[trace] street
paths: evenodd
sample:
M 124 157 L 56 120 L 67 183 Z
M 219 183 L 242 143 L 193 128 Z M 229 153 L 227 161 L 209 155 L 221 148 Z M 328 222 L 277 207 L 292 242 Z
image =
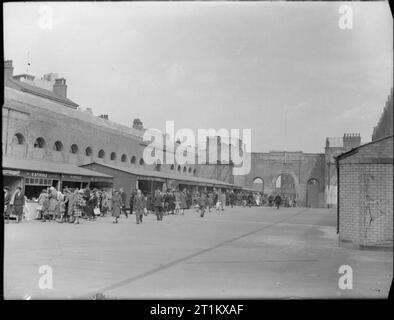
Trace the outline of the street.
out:
M 336 211 L 327 209 L 285 208 L 278 209 L 255 207 L 251 208 L 227 207 L 225 211 L 207 213 L 203 219 L 194 209 L 186 211 L 185 215 L 164 216 L 163 221 L 157 221 L 153 214 L 146 216 L 142 224 L 135 224 L 135 215 L 130 215 L 128 219 L 122 216 L 118 224 L 112 224 L 112 217 L 99 218 L 93 222 L 82 220 L 80 225 L 41 222 L 37 221 L 5 224 L 4 268 L 4 299 L 86 299 L 100 292 L 107 299 L 144 299 L 223 298 L 256 299 L 275 298 L 285 299 L 322 298 L 387 298 L 392 278 L 393 256 L 391 251 L 377 251 L 357 250 L 339 247 L 336 232 Z M 353 290 L 341 290 L 337 284 L 341 274 L 337 272 L 341 265 L 349 265 L 353 271 Z M 39 289 L 39 268 L 45 264 L 52 269 L 53 289 Z

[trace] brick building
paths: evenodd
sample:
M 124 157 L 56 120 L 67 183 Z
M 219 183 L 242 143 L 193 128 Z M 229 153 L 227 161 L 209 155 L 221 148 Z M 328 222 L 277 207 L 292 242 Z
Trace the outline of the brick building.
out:
M 389 114 L 390 103 L 388 103 L 377 126 L 374 128 L 373 141 L 353 149 L 336 157 L 338 186 L 338 213 L 337 226 L 341 245 L 349 245 L 360 248 L 365 247 L 374 247 L 393 248 L 393 144 L 392 123 L 387 122 L 386 118 Z M 391 92 L 391 106 L 392 111 L 392 90 Z M 382 137 L 383 133 L 389 134 Z

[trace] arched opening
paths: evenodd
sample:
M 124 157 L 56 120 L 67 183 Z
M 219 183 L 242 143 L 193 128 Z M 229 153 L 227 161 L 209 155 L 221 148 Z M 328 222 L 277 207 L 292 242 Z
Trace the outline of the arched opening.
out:
M 179 173 L 181 171 L 181 167 L 182 166 L 178 165 L 177 170 Z
M 76 144 L 72 144 L 70 150 L 71 153 L 76 154 L 78 153 L 78 146 Z
M 122 154 L 121 158 L 121 162 L 126 162 L 127 160 L 127 155 L 126 154 Z
M 195 168 L 193 171 L 193 174 L 195 177 L 197 172 Z
M 170 168 L 172 170 L 176 169 L 175 168 L 174 164 L 172 164 Z
M 102 148 L 98 153 L 98 157 L 100 158 L 104 158 L 105 154 L 104 150 Z
M 314 178 L 308 179 L 307 186 L 306 201 L 307 207 L 311 207 L 314 208 L 319 207 L 319 187 L 320 185 L 318 180 Z
M 25 141 L 24 136 L 20 133 L 16 133 L 13 138 L 13 142 L 14 144 L 23 145 Z
M 285 173 L 278 176 L 275 181 L 275 192 L 279 193 L 283 199 L 283 201 L 286 197 L 288 200 L 295 200 L 296 198 L 296 186 L 295 181 L 292 175 L 290 174 Z
M 263 192 L 264 190 L 264 182 L 262 178 L 257 177 L 253 179 L 253 188 L 255 189 Z
M 115 152 L 111 152 L 110 157 L 111 160 L 116 160 L 116 153 Z
M 92 154 L 92 148 L 91 147 L 87 147 L 85 150 L 85 155 L 87 156 L 91 156 Z
M 137 159 L 136 158 L 135 156 L 132 156 L 130 162 L 131 164 L 135 164 Z
M 63 143 L 61 141 L 57 141 L 54 143 L 53 150 L 56 151 L 62 151 L 63 149 Z
M 144 161 L 142 157 L 139 162 L 140 165 L 144 165 Z
M 37 138 L 34 144 L 34 148 L 44 148 L 45 144 L 45 142 L 44 138 L 40 137 L 38 138 Z
M 190 167 L 189 166 L 188 173 L 190 174 L 192 172 L 192 168 Z
M 183 169 L 183 173 L 186 173 L 187 172 L 187 168 L 185 166 Z

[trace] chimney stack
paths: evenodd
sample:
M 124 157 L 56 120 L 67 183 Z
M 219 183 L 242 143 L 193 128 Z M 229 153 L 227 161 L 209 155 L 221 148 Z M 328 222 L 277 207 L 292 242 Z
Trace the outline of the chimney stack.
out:
M 66 79 L 62 78 L 58 78 L 60 79 L 55 79 L 55 83 L 53 86 L 53 92 L 59 96 L 65 98 L 67 97 L 67 90 Z
M 13 69 L 14 71 L 13 65 L 13 61 L 11 60 L 8 60 L 4 61 L 4 80 L 9 78 L 13 76 Z
M 137 118 L 133 120 L 133 126 L 132 126 L 134 129 L 141 130 L 143 129 L 143 124 L 140 119 Z

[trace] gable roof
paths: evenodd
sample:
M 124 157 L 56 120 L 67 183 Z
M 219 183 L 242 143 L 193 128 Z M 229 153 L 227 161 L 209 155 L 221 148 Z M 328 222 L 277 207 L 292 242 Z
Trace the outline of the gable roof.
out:
M 373 144 L 376 143 L 380 142 L 384 140 L 389 139 L 394 137 L 394 135 L 390 135 L 372 141 L 359 146 L 352 149 L 335 157 L 336 161 L 338 161 L 346 158 L 354 154 L 358 153 L 359 149 Z
M 51 91 L 35 86 L 29 84 L 12 78 L 11 77 L 6 79 L 5 84 L 6 86 L 25 92 L 52 100 L 65 105 L 65 106 L 70 107 L 74 109 L 76 109 L 79 105 L 67 98 L 62 97 Z

